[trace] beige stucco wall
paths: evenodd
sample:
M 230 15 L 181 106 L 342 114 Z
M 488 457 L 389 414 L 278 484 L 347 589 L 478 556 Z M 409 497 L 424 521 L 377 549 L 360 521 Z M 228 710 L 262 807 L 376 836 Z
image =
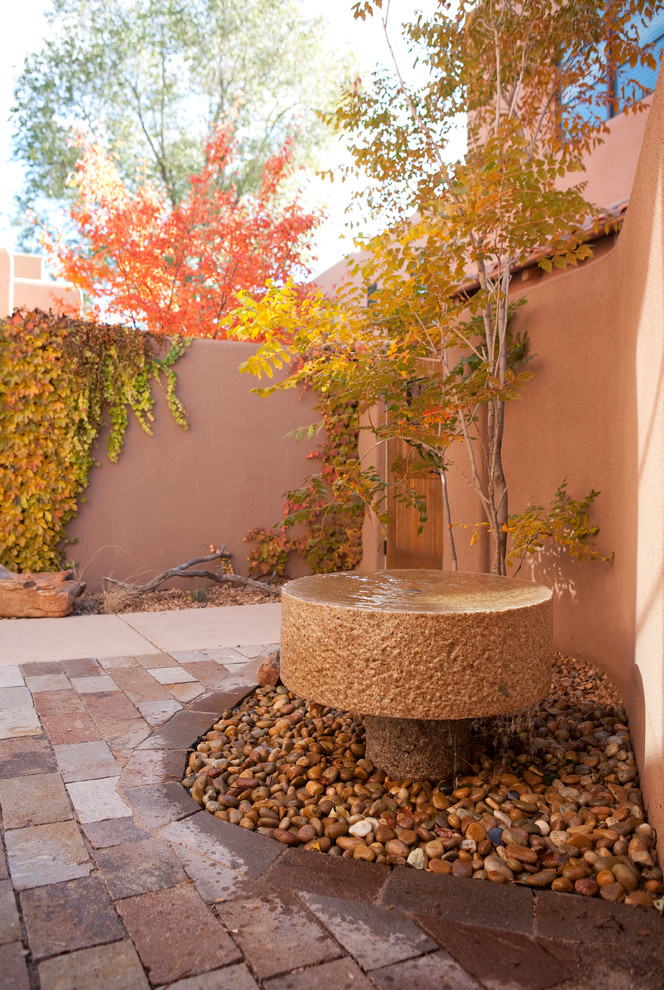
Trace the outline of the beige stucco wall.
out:
M 174 421 L 159 388 L 152 389 L 157 400 L 153 436 L 147 436 L 132 418 L 119 462 L 109 463 L 103 437 L 94 455 L 100 466 L 92 468 L 86 500 L 67 534 L 79 541 L 68 550 L 68 559 L 76 561 L 89 590 L 96 590 L 103 575 L 141 584 L 167 568 L 207 553 L 209 544 L 224 545 L 232 552 L 235 571 L 246 575 L 248 546 L 242 539 L 251 528 L 273 526 L 282 516 L 284 492 L 301 484 L 306 476 L 316 471 L 316 462 L 305 458 L 312 446 L 285 437 L 289 431 L 318 420 L 311 394 L 291 390 L 265 399 L 249 393 L 258 384 L 252 376 L 238 372 L 239 364 L 256 349 L 249 343 L 195 340 L 176 365 L 178 393 L 189 415 L 190 427 L 186 432 Z M 288 570 L 294 576 L 306 572 L 295 563 Z

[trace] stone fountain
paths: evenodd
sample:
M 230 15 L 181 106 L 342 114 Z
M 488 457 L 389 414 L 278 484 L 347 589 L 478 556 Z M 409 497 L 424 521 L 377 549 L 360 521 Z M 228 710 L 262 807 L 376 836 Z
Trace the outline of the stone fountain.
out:
M 363 714 L 366 732 L 366 756 L 393 779 L 417 778 L 444 779 L 469 768 L 470 723 L 473 718 L 508 713 L 536 704 L 550 689 L 552 646 L 552 591 L 531 582 L 483 574 L 421 570 L 385 570 L 308 576 L 286 583 L 282 592 L 281 677 L 286 687 L 308 700 Z

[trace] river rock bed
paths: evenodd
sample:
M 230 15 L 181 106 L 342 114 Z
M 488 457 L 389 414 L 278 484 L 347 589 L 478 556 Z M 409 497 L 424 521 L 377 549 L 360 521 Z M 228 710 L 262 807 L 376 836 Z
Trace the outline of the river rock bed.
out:
M 282 685 L 258 688 L 233 709 L 225 712 L 190 752 L 183 784 L 202 808 L 228 822 L 270 836 L 283 844 L 330 855 L 414 868 L 499 883 L 513 882 L 638 906 L 664 908 L 662 872 L 657 864 L 654 831 L 646 820 L 625 711 L 605 674 L 585 663 L 558 655 L 554 661 L 552 693 L 536 707 L 507 718 L 477 719 L 473 724 L 470 767 L 459 767 L 455 781 L 392 780 L 365 758 L 362 716 L 303 701 Z

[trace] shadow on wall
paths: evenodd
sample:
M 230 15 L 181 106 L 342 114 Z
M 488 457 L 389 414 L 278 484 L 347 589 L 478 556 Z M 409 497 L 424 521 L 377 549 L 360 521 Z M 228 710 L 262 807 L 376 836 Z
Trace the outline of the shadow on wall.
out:
M 554 600 L 557 606 L 572 607 L 578 604 L 579 594 L 579 562 L 572 560 L 566 550 L 558 545 L 546 546 L 536 555 L 536 565 L 532 559 L 525 563 L 517 576 L 519 579 L 532 580 L 544 585 L 552 590 L 554 594 Z M 593 567 L 603 566 L 598 562 L 592 562 Z

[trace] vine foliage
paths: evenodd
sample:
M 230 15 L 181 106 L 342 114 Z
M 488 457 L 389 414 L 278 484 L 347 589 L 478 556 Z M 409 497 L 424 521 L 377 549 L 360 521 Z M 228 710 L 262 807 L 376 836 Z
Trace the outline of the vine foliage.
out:
M 183 344 L 176 338 L 167 349 L 146 332 L 38 311 L 17 311 L 0 324 L 0 563 L 17 572 L 56 570 L 63 562 L 67 523 L 76 515 L 78 501 L 82 500 L 92 462 L 91 448 L 101 431 L 108 411 L 111 427 L 108 442 L 108 457 L 116 462 L 121 449 L 131 408 L 143 429 L 150 434 L 153 415 L 152 381 L 156 379 L 164 390 L 170 410 L 181 425 L 187 427 L 186 413 L 175 392 L 176 376 L 173 365 L 183 351 Z
M 362 529 L 365 507 L 363 500 L 348 485 L 342 477 L 349 463 L 357 460 L 359 417 L 356 404 L 323 396 L 317 408 L 323 418 L 319 423 L 296 432 L 297 439 L 310 438 L 317 432 L 322 436 L 320 448 L 307 456 L 320 461 L 320 473 L 309 477 L 302 487 L 285 493 L 284 519 L 274 528 L 257 528 L 248 533 L 244 542 L 254 542 L 255 548 L 248 556 L 251 573 L 257 576 L 273 573 L 284 575 L 290 553 L 300 554 L 316 574 L 352 570 L 360 561 L 362 554 Z

